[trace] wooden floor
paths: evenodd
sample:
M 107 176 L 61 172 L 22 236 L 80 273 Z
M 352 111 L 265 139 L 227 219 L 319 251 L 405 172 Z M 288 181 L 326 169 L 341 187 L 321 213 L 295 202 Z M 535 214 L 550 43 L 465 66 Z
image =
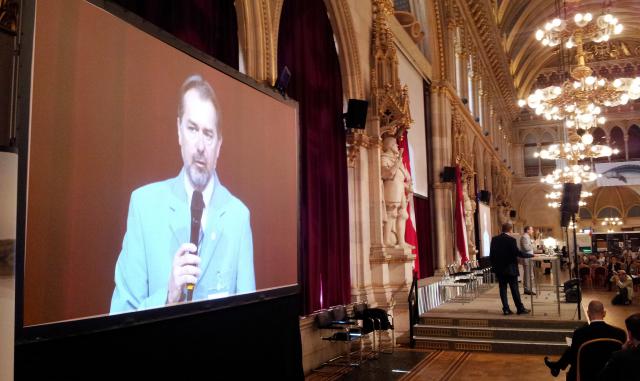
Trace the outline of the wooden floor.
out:
M 422 350 L 403 348 L 392 354 L 382 354 L 383 366 L 375 362 L 381 360 L 369 360 L 374 365 L 362 366 L 358 369 L 329 377 L 316 374 L 310 377 L 315 380 L 322 379 L 345 380 L 404 380 L 465 381 L 472 380 L 511 381 L 530 381 L 563 380 L 566 376 L 562 373 L 555 379 L 544 364 L 544 355 L 530 355 L 495 353 Z M 615 293 L 611 291 L 587 288 L 583 292 L 582 314 L 586 317 L 586 307 L 591 300 L 597 299 L 604 303 L 607 313 L 605 320 L 609 323 L 624 329 L 624 321 L 630 314 L 640 312 L 640 298 L 636 298 L 631 306 L 614 306 L 610 303 Z M 446 306 L 446 309 L 470 309 L 466 312 L 473 315 L 490 313 L 499 316 L 499 301 L 486 299 L 487 308 L 468 305 L 458 305 Z M 552 319 L 557 315 L 557 310 L 544 311 L 539 309 L 538 318 L 545 313 Z M 413 365 L 408 365 L 407 352 L 415 353 Z M 566 313 L 573 312 L 576 306 L 566 308 Z M 498 307 L 498 312 L 493 311 Z M 400 359 L 396 363 L 395 358 Z

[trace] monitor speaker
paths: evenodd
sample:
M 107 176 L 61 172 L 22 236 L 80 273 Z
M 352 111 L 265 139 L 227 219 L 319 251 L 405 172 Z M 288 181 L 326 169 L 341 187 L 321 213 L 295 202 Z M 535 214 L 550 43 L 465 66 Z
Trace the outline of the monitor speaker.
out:
M 368 108 L 368 101 L 364 100 L 353 99 L 349 99 L 347 113 L 343 114 L 346 121 L 346 127 L 352 129 L 364 129 L 366 125 L 367 112 Z
M 444 169 L 442 173 L 442 181 L 445 182 L 455 182 L 456 180 L 456 167 L 444 167 Z
M 491 195 L 491 194 L 489 191 L 485 190 L 480 190 L 478 197 L 479 201 L 484 202 L 482 203 L 488 204 L 490 203 Z

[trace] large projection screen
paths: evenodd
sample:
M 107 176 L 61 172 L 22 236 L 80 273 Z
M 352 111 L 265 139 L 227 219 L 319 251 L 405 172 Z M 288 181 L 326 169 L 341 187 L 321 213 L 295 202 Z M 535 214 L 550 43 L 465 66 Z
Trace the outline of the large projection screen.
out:
M 489 206 L 479 201 L 478 206 L 478 218 L 480 233 L 480 257 L 489 256 L 490 252 L 490 248 L 492 235 L 491 228 L 491 215 Z
M 176 245 L 189 241 L 189 201 L 178 196 L 187 192 L 185 176 L 178 177 L 184 165 L 179 140 L 178 111 L 180 87 L 188 77 L 198 73 L 215 91 L 220 108 L 219 124 L 223 135 L 216 171 L 221 184 L 250 211 L 250 228 L 234 221 L 244 218 L 243 208 L 222 197 L 217 183 L 214 188 L 206 224 L 200 238 L 202 249 L 212 248 L 211 259 L 201 252 L 202 272 L 215 268 L 218 283 L 240 281 L 241 274 L 227 276 L 225 260 L 234 263 L 238 274 L 247 267 L 245 261 L 226 258 L 224 249 L 251 248 L 256 291 L 295 285 L 298 281 L 298 136 L 297 103 L 279 99 L 271 92 L 169 37 L 164 42 L 89 2 L 79 1 L 37 1 L 36 9 L 27 185 L 23 296 L 23 323 L 24 327 L 109 314 L 113 295 L 116 263 L 124 245 L 129 252 L 145 251 L 122 261 L 137 270 L 127 272 L 123 283 L 132 288 L 144 286 L 149 294 L 167 287 Z M 139 194 L 141 202 L 130 210 L 131 193 L 140 187 L 170 179 L 174 181 Z M 233 301 L 234 292 L 211 292 L 206 297 Z M 166 207 L 175 213 L 177 222 L 167 216 Z M 198 126 L 203 140 L 208 139 L 205 128 Z M 177 188 L 176 199 L 165 190 Z M 123 245 L 125 232 L 132 237 Z M 145 271 L 148 279 L 135 278 Z M 141 304 L 140 309 L 159 306 Z

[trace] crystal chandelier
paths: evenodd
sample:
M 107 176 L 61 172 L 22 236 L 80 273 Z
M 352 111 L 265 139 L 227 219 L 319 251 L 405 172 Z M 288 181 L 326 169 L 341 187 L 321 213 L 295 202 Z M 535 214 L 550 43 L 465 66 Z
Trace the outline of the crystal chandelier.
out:
M 576 48 L 577 65 L 571 72 L 572 80 L 568 80 L 559 86 L 551 86 L 536 90 L 525 100 L 521 99 L 517 102 L 521 108 L 527 105 L 535 111 L 536 115 L 541 115 L 548 120 L 565 120 L 565 126 L 580 129 L 587 130 L 606 121 L 601 115 L 603 108 L 626 104 L 631 100 L 640 99 L 640 77 L 634 78 L 619 78 L 611 82 L 605 78 L 594 76 L 592 69 L 586 65 L 583 43 L 590 40 L 596 42 L 608 41 L 610 36 L 622 33 L 623 27 L 612 14 L 604 14 L 594 19 L 591 13 L 576 13 L 572 20 L 562 20 L 558 18 L 546 23 L 543 29 L 539 29 L 536 33 L 536 38 L 545 46 L 555 46 L 564 41 L 567 49 Z
M 561 205 L 560 200 L 562 196 L 562 192 L 558 191 L 553 191 L 546 194 L 544 197 L 552 201 L 547 204 L 547 206 L 558 209 Z M 578 204 L 580 207 L 588 205 L 584 199 L 592 196 L 592 193 L 587 191 L 581 191 L 580 198 Z
M 541 182 L 552 185 L 553 189 L 561 189 L 564 183 L 569 183 L 579 184 L 593 181 L 602 176 L 592 171 L 590 166 L 586 165 L 581 165 L 576 162 L 563 167 L 555 169 L 552 173 L 541 178 Z
M 623 221 L 618 217 L 606 217 L 601 223 L 602 226 L 618 226 L 623 225 Z

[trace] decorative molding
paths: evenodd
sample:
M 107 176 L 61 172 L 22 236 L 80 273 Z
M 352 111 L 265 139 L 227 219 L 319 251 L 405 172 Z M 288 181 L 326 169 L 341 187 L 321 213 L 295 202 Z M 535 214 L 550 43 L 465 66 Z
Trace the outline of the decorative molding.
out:
M 389 26 L 388 18 L 393 16 L 393 5 L 390 0 L 373 0 L 374 17 L 372 35 L 371 53 L 372 57 L 371 80 L 372 107 L 373 115 L 380 120 L 380 137 L 390 136 L 401 137 L 406 129 L 410 128 L 412 121 L 410 114 L 408 90 L 407 86 L 402 86 L 399 79 L 398 70 L 398 61 L 394 38 Z
M 326 7 L 329 14 L 329 19 L 338 45 L 339 53 L 339 60 L 342 74 L 343 92 L 347 99 L 364 99 L 366 98 L 359 56 L 359 48 L 358 41 L 354 26 L 350 8 L 347 0 L 325 0 Z
M 364 148 L 366 149 L 374 147 L 381 147 L 381 139 L 369 136 L 363 131 L 357 130 L 351 130 L 347 135 L 347 151 L 348 163 L 349 167 L 354 167 L 355 163 L 359 156 L 360 148 Z

